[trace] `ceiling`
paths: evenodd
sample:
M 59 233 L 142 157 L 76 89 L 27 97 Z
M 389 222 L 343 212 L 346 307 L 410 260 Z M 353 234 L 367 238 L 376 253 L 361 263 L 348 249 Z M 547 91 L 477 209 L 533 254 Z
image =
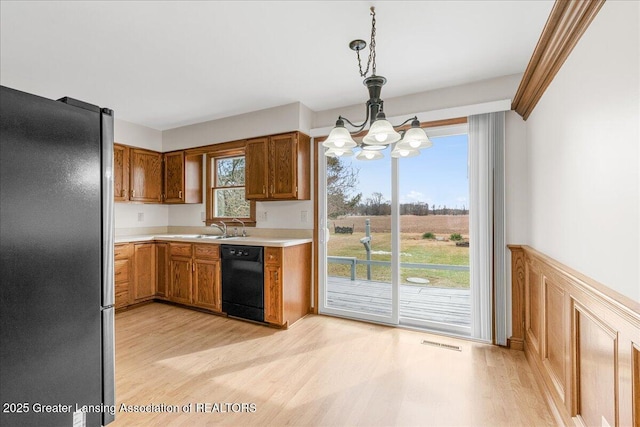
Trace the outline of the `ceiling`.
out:
M 320 1 L 250 1 L 182 2 L 132 1 L 11 2 L 2 0 L 0 4 L 0 84 L 54 99 L 67 96 L 114 109 L 117 118 L 162 130 L 300 101 L 315 112 L 365 102 L 368 96 L 358 72 L 356 56 L 348 47 L 349 41 L 359 38 L 369 41 L 371 20 L 368 7 L 376 6 L 377 48 L 377 73 L 388 78 L 381 97 L 388 98 L 524 72 L 551 9 L 553 1 Z

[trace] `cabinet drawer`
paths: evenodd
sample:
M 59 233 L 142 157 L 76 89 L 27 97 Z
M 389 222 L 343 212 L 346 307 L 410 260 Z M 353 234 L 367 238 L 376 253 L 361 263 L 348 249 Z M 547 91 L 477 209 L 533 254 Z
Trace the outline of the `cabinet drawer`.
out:
M 170 246 L 170 255 L 175 256 L 192 257 L 192 245 L 190 244 L 171 243 Z
M 213 244 L 194 244 L 195 250 L 195 258 L 199 258 L 218 259 L 220 255 L 219 254 L 219 245 Z
M 114 258 L 116 259 L 120 259 L 129 258 L 131 255 L 131 244 L 127 243 L 125 244 L 116 244 L 114 247 Z
M 128 258 L 114 261 L 114 273 L 115 283 L 125 282 L 129 281 L 130 262 Z
M 129 282 L 124 282 L 122 283 L 116 283 L 115 288 L 115 308 L 119 308 L 127 306 L 129 303 Z
M 281 265 L 282 261 L 282 248 L 270 247 L 266 247 L 265 250 L 265 263 L 269 264 L 280 265 Z

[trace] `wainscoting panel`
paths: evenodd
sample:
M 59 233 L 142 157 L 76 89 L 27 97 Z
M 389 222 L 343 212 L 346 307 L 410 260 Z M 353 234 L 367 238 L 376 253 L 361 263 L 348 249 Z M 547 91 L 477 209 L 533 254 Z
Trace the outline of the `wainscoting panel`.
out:
M 580 304 L 576 303 L 574 315 L 575 325 L 576 370 L 577 411 L 576 416 L 587 426 L 616 425 L 616 384 L 616 363 L 617 335 L 613 330 L 600 322 Z
M 523 349 L 537 381 L 559 425 L 592 426 L 640 427 L 640 303 L 630 299 L 527 246 L 510 246 L 512 261 L 512 335 L 509 340 L 510 348 L 517 350 Z
M 551 379 L 559 397 L 564 401 L 565 395 L 565 369 L 567 350 L 565 343 L 565 338 L 563 332 L 566 328 L 565 323 L 565 293 L 562 288 L 554 284 L 549 279 L 545 278 L 544 282 L 545 306 L 545 319 L 544 323 L 545 337 L 543 351 L 543 364 L 550 379 Z
M 528 263 L 526 265 L 525 298 L 526 310 L 525 314 L 526 342 L 534 353 L 540 354 L 540 338 L 541 322 L 543 314 L 541 302 L 542 302 L 542 289 L 541 276 L 532 264 Z

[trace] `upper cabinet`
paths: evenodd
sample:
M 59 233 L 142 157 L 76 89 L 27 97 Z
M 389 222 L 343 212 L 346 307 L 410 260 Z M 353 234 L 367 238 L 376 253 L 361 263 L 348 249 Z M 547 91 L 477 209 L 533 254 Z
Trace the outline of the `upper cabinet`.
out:
M 114 148 L 114 201 L 119 202 L 168 203 L 176 204 L 183 203 L 202 203 L 202 172 L 203 168 L 202 155 L 186 155 L 184 151 L 174 152 L 164 154 L 149 150 L 132 147 L 115 143 Z
M 130 200 L 138 202 L 147 202 L 162 203 L 162 154 L 153 151 L 135 148 L 130 148 Z
M 164 153 L 164 203 L 178 204 L 191 203 L 202 203 L 202 180 L 203 164 L 202 155 L 185 155 L 184 151 Z
M 118 202 L 129 200 L 129 147 L 117 144 L 114 144 L 114 200 Z
M 298 132 L 291 133 L 247 140 L 245 151 L 246 166 L 245 179 L 245 199 L 250 200 L 309 200 L 310 196 L 310 137 Z

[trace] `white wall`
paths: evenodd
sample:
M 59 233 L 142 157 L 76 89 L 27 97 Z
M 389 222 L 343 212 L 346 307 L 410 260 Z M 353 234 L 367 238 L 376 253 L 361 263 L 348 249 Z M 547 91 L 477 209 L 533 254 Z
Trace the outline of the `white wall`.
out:
M 384 100 L 384 108 L 387 117 L 391 117 L 407 115 L 412 115 L 423 112 L 450 109 L 513 98 L 523 74 L 515 74 L 486 80 L 458 86 L 450 87 L 393 98 L 386 98 L 384 87 L 381 95 Z M 368 94 L 363 88 L 363 98 L 361 104 L 317 112 L 313 122 L 314 128 L 319 128 L 329 126 L 333 127 L 339 115 L 345 116 L 355 123 L 363 121 L 366 115 L 365 104 Z
M 309 129 L 300 127 L 302 111 L 308 109 L 299 102 L 244 114 L 166 130 L 162 132 L 162 151 L 170 151 L 207 145 L 298 130 L 308 133 Z
M 507 244 L 525 244 L 528 240 L 528 222 L 529 205 L 527 161 L 527 142 L 526 123 L 515 111 L 508 111 L 505 115 L 505 206 L 506 212 L 505 223 Z
M 529 245 L 634 300 L 640 301 L 640 128 L 640 2 L 610 1 L 605 3 L 543 96 L 527 122 L 529 217 Z
M 149 204 L 115 203 L 115 229 L 149 227 L 166 227 L 168 224 L 168 206 Z M 119 143 L 157 151 L 162 151 L 162 132 L 151 128 L 116 119 L 114 125 L 114 140 Z

